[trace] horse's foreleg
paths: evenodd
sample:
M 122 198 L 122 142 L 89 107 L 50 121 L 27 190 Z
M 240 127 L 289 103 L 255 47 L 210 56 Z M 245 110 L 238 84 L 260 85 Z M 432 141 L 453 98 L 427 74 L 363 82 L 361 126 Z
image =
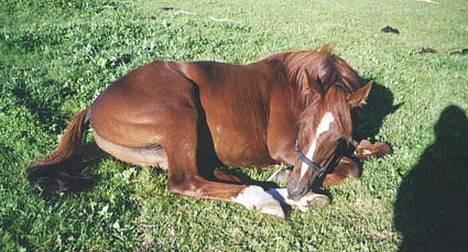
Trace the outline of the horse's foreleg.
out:
M 249 209 L 255 209 L 262 213 L 284 218 L 284 213 L 279 202 L 271 195 L 258 186 L 250 185 L 229 184 L 225 183 L 209 181 L 197 175 L 185 176 L 187 175 L 182 175 L 176 171 L 170 169 L 169 174 L 169 190 L 174 194 L 194 197 L 199 198 L 212 199 L 237 202 Z

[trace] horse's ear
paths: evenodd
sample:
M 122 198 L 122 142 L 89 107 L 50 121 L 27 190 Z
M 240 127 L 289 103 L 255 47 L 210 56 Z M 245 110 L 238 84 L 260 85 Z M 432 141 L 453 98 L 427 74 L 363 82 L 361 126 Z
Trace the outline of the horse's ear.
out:
M 372 87 L 372 81 L 369 81 L 366 85 L 353 92 L 352 94 L 348 95 L 347 100 L 349 104 L 350 104 L 352 108 L 365 105 L 366 104 L 366 100 L 370 91 Z
M 310 79 L 310 75 L 307 70 L 304 70 L 303 73 L 303 79 L 305 87 L 306 87 L 312 91 L 312 93 L 316 93 L 322 95 L 322 90 L 318 84 Z

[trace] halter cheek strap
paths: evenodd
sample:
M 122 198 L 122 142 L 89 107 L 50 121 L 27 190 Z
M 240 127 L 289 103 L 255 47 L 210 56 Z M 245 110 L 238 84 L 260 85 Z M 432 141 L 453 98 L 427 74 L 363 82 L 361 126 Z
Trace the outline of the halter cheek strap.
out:
M 305 163 L 315 171 L 313 172 L 319 173 L 322 168 L 317 164 L 313 161 L 306 157 L 306 156 L 300 149 L 298 145 L 296 143 L 294 152 L 295 154 L 299 159 L 300 160 Z
M 339 160 L 344 155 L 343 144 L 344 141 L 340 141 L 335 152 L 327 159 L 327 161 L 323 167 L 311 160 L 301 151 L 297 142 L 296 143 L 294 152 L 298 159 L 308 165 L 308 167 L 313 169 L 314 172 L 311 183 L 312 189 L 319 188 L 322 184 L 325 177 L 335 166 Z M 350 144 L 356 147 L 358 143 L 355 139 L 351 139 Z

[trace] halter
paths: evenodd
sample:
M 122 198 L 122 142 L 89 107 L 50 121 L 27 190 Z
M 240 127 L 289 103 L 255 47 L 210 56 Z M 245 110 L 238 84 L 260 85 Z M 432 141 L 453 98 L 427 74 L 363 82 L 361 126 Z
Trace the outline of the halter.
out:
M 311 167 L 314 171 L 311 184 L 313 189 L 317 189 L 321 186 L 326 175 L 336 166 L 337 162 L 341 159 L 344 154 L 344 142 L 342 139 L 338 144 L 336 151 L 328 158 L 324 166 L 321 166 L 315 162 L 311 160 L 301 151 L 297 142 L 296 143 L 294 151 L 295 155 L 303 162 L 307 164 L 310 169 Z M 355 149 L 359 143 L 355 140 L 351 139 L 350 143 Z

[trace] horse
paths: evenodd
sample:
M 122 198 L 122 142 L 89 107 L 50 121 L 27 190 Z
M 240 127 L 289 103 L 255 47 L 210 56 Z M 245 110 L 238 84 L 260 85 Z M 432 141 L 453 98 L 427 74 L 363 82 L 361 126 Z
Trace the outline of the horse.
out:
M 72 117 L 56 149 L 49 155 L 32 163 L 27 171 L 30 182 L 49 191 L 72 191 L 90 182 L 90 178 L 73 168 L 74 163 L 78 162 L 87 126 L 92 126 L 94 141 L 99 148 L 117 159 L 133 165 L 155 167 L 166 170 L 168 174 L 168 189 L 172 194 L 208 199 L 231 201 L 262 213 L 284 218 L 283 204 L 288 204 L 304 211 L 314 207 L 323 207 L 329 203 L 329 197 L 315 189 L 322 185 L 326 187 L 341 183 L 344 179 L 359 176 L 359 165 L 356 160 L 344 154 L 346 148 L 355 142 L 352 138 L 352 110 L 365 104 L 373 83 L 361 83 L 358 73 L 345 60 L 331 52 L 329 46 L 318 49 L 282 52 L 270 55 L 256 62 L 244 65 L 205 61 L 191 62 L 155 61 L 139 67 L 107 87 L 90 105 Z M 264 188 L 258 185 L 244 183 L 240 177 L 219 169 L 219 166 L 262 167 L 281 163 L 293 166 L 292 170 L 286 178 L 287 185 L 283 188 Z

